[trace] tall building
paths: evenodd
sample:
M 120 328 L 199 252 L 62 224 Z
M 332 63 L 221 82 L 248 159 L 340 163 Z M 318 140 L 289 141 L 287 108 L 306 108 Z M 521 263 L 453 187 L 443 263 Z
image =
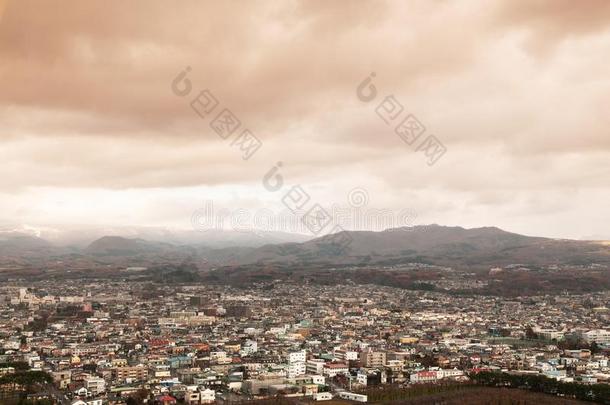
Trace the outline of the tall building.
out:
M 370 349 L 360 353 L 360 360 L 363 366 L 368 368 L 381 367 L 386 364 L 386 352 L 380 351 L 374 351 Z

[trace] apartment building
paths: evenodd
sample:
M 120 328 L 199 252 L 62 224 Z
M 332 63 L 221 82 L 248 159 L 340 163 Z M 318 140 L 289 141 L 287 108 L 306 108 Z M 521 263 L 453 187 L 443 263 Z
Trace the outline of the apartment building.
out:
M 306 373 L 309 374 L 314 374 L 319 375 L 323 374 L 325 362 L 325 360 L 321 359 L 311 359 L 306 361 Z
M 145 380 L 148 376 L 148 369 L 143 366 L 133 366 L 131 367 L 116 367 L 112 369 L 112 374 L 113 378 L 120 380 L 127 380 L 127 379 L 140 381 Z
M 91 394 L 95 396 L 100 394 L 104 392 L 106 388 L 106 383 L 104 379 L 96 377 L 89 377 L 84 380 L 84 386 Z
M 360 353 L 360 360 L 363 366 L 369 368 L 379 367 L 383 367 L 386 363 L 386 353 L 382 351 L 374 351 L 370 349 Z
M 294 362 L 296 363 L 291 363 L 287 365 L 286 370 L 286 374 L 288 378 L 293 378 L 301 375 L 305 375 L 306 373 L 306 366 L 305 362 Z
M 298 362 L 303 362 L 303 364 L 306 360 L 306 353 L 305 349 L 300 351 L 292 352 L 288 353 L 287 359 L 289 364 L 297 363 Z

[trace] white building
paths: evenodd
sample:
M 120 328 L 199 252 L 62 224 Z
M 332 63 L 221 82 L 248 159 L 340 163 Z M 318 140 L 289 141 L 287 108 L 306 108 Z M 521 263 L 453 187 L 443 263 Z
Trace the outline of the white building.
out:
M 319 392 L 313 394 L 313 399 L 316 401 L 320 401 L 331 400 L 332 398 L 332 394 L 329 392 Z
M 96 377 L 89 377 L 84 380 L 84 386 L 88 392 L 95 396 L 104 392 L 106 388 L 106 383 L 104 379 Z
M 293 362 L 295 363 L 290 363 L 286 368 L 286 372 L 287 378 L 293 378 L 301 375 L 305 375 L 306 373 L 306 366 L 305 362 Z
M 464 375 L 464 371 L 456 369 L 441 369 L 437 371 L 437 378 L 439 379 L 455 377 L 463 376 Z
M 323 366 L 323 374 L 328 376 L 332 378 L 333 377 L 340 374 L 344 374 L 347 375 L 349 371 L 348 367 L 346 364 L 340 363 L 328 363 Z
M 84 401 L 82 400 L 77 400 L 71 403 L 71 405 L 103 405 L 103 400 L 101 399 L 93 399 L 91 400 Z
M 288 363 L 290 364 L 300 362 L 305 362 L 306 360 L 306 353 L 305 349 L 300 351 L 294 352 L 290 352 L 288 355 Z
M 200 390 L 201 402 L 204 403 L 211 403 L 215 402 L 215 391 L 210 389 L 205 389 L 201 391 Z
M 419 372 L 411 374 L 410 375 L 410 381 L 413 383 L 430 383 L 435 382 L 438 380 L 438 376 L 437 371 L 419 371 Z
M 214 351 L 210 352 L 210 360 L 217 361 L 221 361 L 227 358 L 227 352 L 223 351 Z
M 564 332 L 562 331 L 557 331 L 553 329 L 534 329 L 534 332 L 539 336 L 544 339 L 549 340 L 560 340 L 564 338 Z
M 311 374 L 322 375 L 324 370 L 325 360 L 321 359 L 311 359 L 306 361 L 306 372 L 307 374 Z
M 257 343 L 255 340 L 247 340 L 242 346 L 240 353 L 241 356 L 248 356 L 256 352 L 257 352 L 258 348 Z
M 335 358 L 339 360 L 345 361 L 354 360 L 358 360 L 358 356 L 359 356 L 358 352 L 354 351 L 350 351 L 341 349 L 338 349 L 334 351 Z
M 367 395 L 353 393 L 345 391 L 343 391 L 339 393 L 339 397 L 346 400 L 360 402 L 367 402 Z
M 325 377 L 321 375 L 313 375 L 312 377 L 311 375 L 312 383 L 314 384 L 321 385 L 325 385 Z
M 206 404 L 215 402 L 215 391 L 209 389 L 205 389 L 200 391 L 198 390 L 189 390 L 185 395 L 185 402 L 190 405 L 199 404 Z
M 356 376 L 356 381 L 358 384 L 366 386 L 368 381 L 368 376 L 366 372 L 362 370 L 359 370 Z
M 590 344 L 594 342 L 598 344 L 610 344 L 610 332 L 606 330 L 598 329 L 596 330 L 590 330 L 586 332 L 580 332 L 579 335 L 580 337 L 585 343 Z

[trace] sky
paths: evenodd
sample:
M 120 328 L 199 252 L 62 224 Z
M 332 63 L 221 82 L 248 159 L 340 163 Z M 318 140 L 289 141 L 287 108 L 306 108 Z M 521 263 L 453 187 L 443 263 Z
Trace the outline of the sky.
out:
M 369 212 L 391 212 L 397 220 L 389 225 L 443 224 L 468 227 L 493 226 L 522 234 L 563 238 L 610 239 L 610 4 L 607 0 L 553 0 L 289 1 L 0 1 L 0 229 L 60 229 L 83 226 L 140 226 L 190 229 L 202 207 L 254 218 L 260 213 L 281 215 L 297 187 L 305 211 L 317 204 L 328 211 L 334 206 Z M 372 225 L 346 221 L 345 228 L 366 229 Z M 405 136 L 403 123 L 416 123 Z

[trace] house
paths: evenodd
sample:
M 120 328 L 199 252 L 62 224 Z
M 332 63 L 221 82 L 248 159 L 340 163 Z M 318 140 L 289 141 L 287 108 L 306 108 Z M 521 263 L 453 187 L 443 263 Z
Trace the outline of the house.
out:
M 420 371 L 418 372 L 410 375 L 410 381 L 413 383 L 429 383 L 436 382 L 438 378 L 437 373 L 436 371 Z
M 71 405 L 102 405 L 103 403 L 102 399 L 94 399 L 85 401 L 80 399 L 71 403 Z
M 193 404 L 206 404 L 215 402 L 215 398 L 216 392 L 210 389 L 206 389 L 199 391 L 191 390 L 187 391 L 184 398 L 186 403 L 190 405 Z
M 313 394 L 313 399 L 316 401 L 320 401 L 331 400 L 332 398 L 332 394 L 329 392 L 319 392 Z
M 154 401 L 155 404 L 160 405 L 173 405 L 177 403 L 176 399 L 173 397 L 169 395 L 160 395 L 162 396 L 157 396 Z
M 323 374 L 328 376 L 332 378 L 333 377 L 340 374 L 347 374 L 349 369 L 347 365 L 343 363 L 328 363 L 324 365 L 323 370 Z
M 367 395 L 353 393 L 345 391 L 343 391 L 339 393 L 339 397 L 346 400 L 350 401 L 363 402 L 367 402 Z

